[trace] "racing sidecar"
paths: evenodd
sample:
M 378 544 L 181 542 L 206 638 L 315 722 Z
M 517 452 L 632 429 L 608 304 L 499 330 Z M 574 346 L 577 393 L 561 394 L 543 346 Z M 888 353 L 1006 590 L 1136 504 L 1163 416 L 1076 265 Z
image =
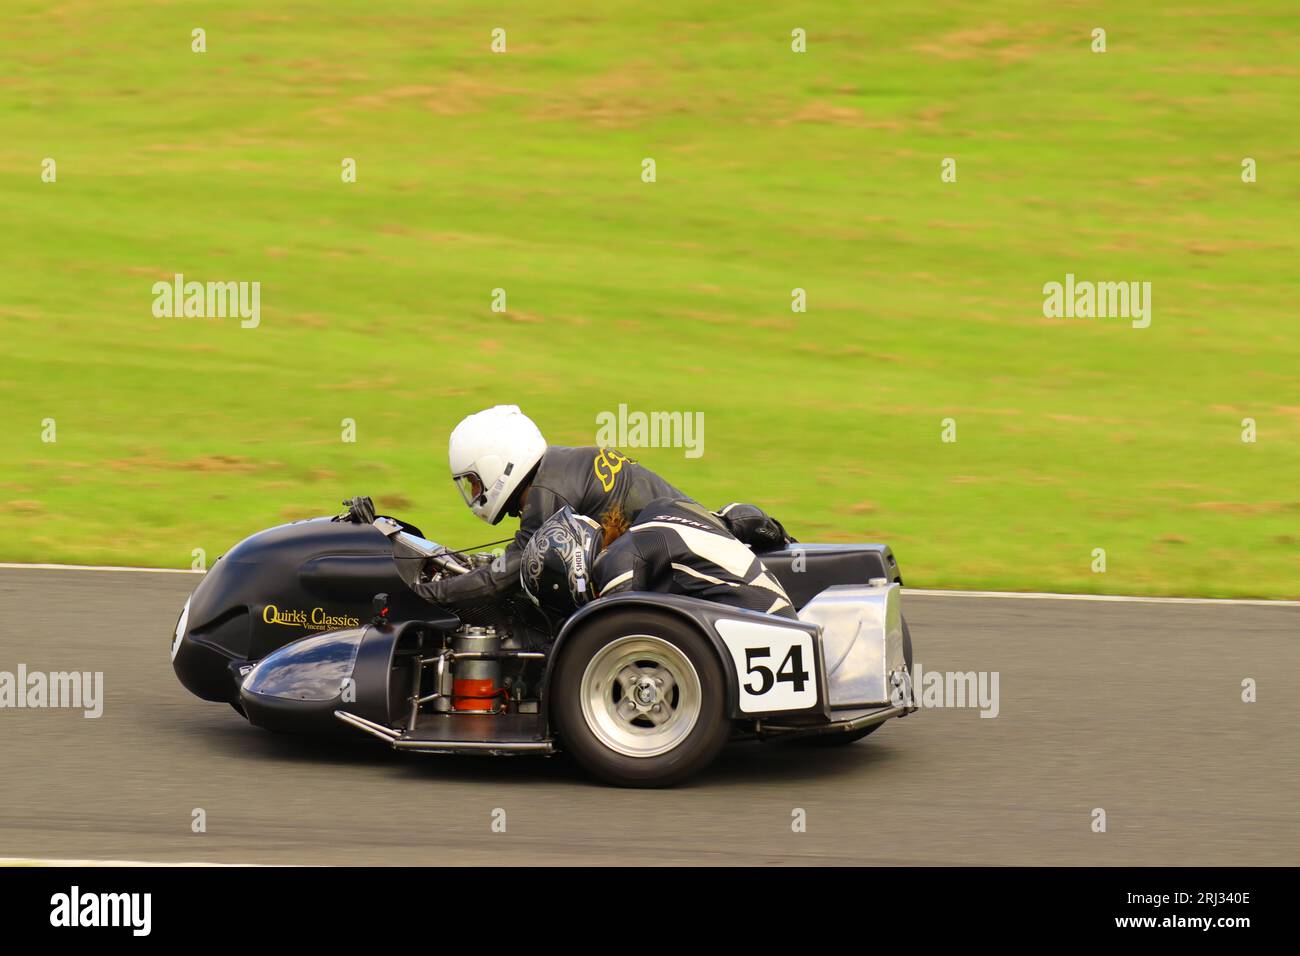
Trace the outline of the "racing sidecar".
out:
M 455 553 L 425 539 L 414 526 L 383 516 L 369 526 L 324 517 L 278 526 L 245 539 L 214 565 L 186 602 L 172 639 L 172 663 L 182 683 L 200 698 L 229 702 L 257 726 L 276 731 L 308 733 L 363 732 L 399 750 L 425 753 L 546 754 L 562 749 L 606 782 L 628 786 L 665 786 L 681 781 L 705 767 L 731 738 L 809 738 L 828 743 L 851 742 L 916 709 L 910 678 L 912 648 L 900 604 L 901 577 L 887 545 L 797 545 L 761 556 L 798 608 L 798 622 L 677 595 L 627 592 L 595 601 L 557 625 L 519 596 L 456 614 L 421 601 L 406 586 L 396 564 L 414 554 L 422 573 L 461 574 L 494 556 Z

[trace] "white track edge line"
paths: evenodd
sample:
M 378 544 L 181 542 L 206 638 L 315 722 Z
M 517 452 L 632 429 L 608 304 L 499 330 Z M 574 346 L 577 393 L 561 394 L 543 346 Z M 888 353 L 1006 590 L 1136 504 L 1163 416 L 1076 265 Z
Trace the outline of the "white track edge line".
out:
M 1243 599 L 1085 594 L 1078 594 L 1047 592 L 1017 592 L 938 590 L 904 588 L 904 594 L 920 596 L 1044 600 L 1058 600 L 1127 603 L 1168 604 L 1269 606 L 1274 607 L 1300 607 L 1300 600 L 1264 599 Z
M 204 574 L 203 570 L 187 569 L 161 568 L 114 566 L 100 566 L 65 564 L 52 564 L 0 563 L 0 569 L 15 570 L 61 570 L 84 571 L 125 572 L 150 573 L 187 574 Z
M 1047 592 L 1010 592 L 903 588 L 906 594 L 919 596 L 1043 600 L 1060 600 L 1130 603 L 1230 605 L 1289 607 L 1300 607 L 1300 600 L 1264 599 L 1243 599 L 1082 594 Z M 56 564 L 0 563 L 0 570 L 57 570 L 180 574 L 204 574 L 201 570 L 187 569 Z

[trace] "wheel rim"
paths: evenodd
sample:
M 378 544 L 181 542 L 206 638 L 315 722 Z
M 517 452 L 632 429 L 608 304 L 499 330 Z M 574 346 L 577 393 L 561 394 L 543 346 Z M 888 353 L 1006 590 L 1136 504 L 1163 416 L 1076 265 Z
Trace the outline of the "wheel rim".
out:
M 675 645 L 652 635 L 633 635 L 617 639 L 600 650 L 585 667 L 580 688 L 582 711 L 588 728 L 603 746 L 629 757 L 653 757 L 671 751 L 689 736 L 699 719 L 702 707 L 702 694 L 699 676 L 688 658 Z

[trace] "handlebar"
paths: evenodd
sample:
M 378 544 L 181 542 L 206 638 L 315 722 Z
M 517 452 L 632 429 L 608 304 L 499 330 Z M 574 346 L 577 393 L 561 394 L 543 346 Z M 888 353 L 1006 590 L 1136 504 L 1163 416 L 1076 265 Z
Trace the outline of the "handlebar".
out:
M 460 575 L 468 573 L 471 569 L 460 561 L 455 555 L 442 545 L 432 541 L 407 532 L 393 518 L 379 517 L 372 522 L 373 526 L 394 541 L 399 541 L 408 549 L 426 558 L 440 570 L 451 574 Z

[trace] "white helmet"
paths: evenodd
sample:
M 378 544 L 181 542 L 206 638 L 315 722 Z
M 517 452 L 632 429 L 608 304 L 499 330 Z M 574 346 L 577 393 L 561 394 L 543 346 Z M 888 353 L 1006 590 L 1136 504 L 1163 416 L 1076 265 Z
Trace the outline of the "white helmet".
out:
M 449 461 L 452 478 L 471 510 L 490 525 L 498 523 L 510 498 L 540 460 L 548 446 L 539 429 L 516 405 L 498 405 L 464 418 L 451 433 L 449 445 Z

